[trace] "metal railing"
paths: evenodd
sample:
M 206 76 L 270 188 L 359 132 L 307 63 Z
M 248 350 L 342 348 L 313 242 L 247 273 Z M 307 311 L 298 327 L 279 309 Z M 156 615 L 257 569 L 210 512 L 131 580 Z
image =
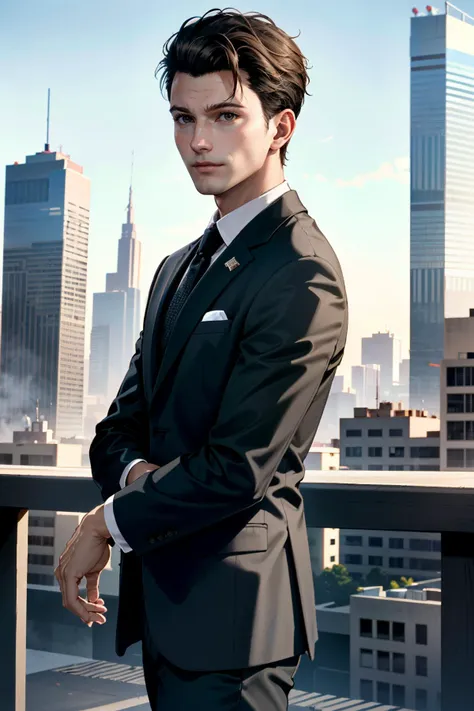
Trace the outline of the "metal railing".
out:
M 441 534 L 442 582 L 441 626 L 442 641 L 441 660 L 442 711 L 468 711 L 474 700 L 474 515 L 474 472 L 364 472 L 345 471 L 308 471 L 300 487 L 304 497 L 307 527 L 395 531 L 432 532 Z M 2 623 L 2 643 L 0 647 L 0 707 L 9 711 L 25 711 L 26 667 L 26 617 L 28 534 L 28 510 L 76 511 L 87 512 L 101 502 L 100 493 L 86 468 L 79 469 L 52 467 L 17 467 L 1 466 L 0 471 L 0 616 Z

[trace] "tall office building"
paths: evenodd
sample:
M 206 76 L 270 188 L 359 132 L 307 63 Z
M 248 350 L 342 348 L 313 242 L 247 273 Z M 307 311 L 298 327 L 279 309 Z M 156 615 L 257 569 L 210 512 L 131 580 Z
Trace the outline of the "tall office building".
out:
M 89 222 L 90 183 L 81 166 L 73 162 L 67 154 L 50 151 L 48 142 L 44 151 L 26 157 L 25 162 L 6 166 L 3 280 L 3 301 L 1 351 L 1 374 L 2 388 L 0 404 L 2 416 L 17 424 L 23 414 L 34 414 L 37 399 L 57 439 L 82 434 L 84 346 Z
M 137 239 L 134 218 L 132 187 L 130 186 L 126 221 L 122 226 L 122 231 L 118 249 L 117 272 L 106 274 L 106 291 L 93 294 L 93 307 L 89 373 L 89 395 L 99 396 L 107 403 L 114 398 L 126 372 L 128 364 L 134 352 L 135 343 L 140 331 L 140 293 L 139 286 L 141 263 L 141 242 Z
M 474 19 L 446 2 L 446 14 L 415 15 L 411 22 L 410 52 L 411 56 L 411 206 L 410 229 L 410 408 L 425 409 L 434 414 L 440 414 L 440 364 L 443 358 L 444 319 L 466 315 L 474 303 L 474 163 L 472 159 L 472 146 L 474 142 Z
M 378 406 L 377 399 L 381 400 L 378 393 L 380 380 L 380 364 L 367 364 L 363 365 L 352 366 L 351 371 L 351 379 L 352 387 L 356 393 L 356 407 L 368 407 L 372 408 Z
M 395 338 L 393 334 L 379 332 L 369 337 L 362 338 L 362 354 L 361 361 L 362 365 L 367 365 L 378 364 L 380 368 L 379 395 L 379 401 L 388 400 L 393 400 L 394 390 L 398 385 L 399 381 L 399 370 L 401 359 L 401 343 L 399 339 Z

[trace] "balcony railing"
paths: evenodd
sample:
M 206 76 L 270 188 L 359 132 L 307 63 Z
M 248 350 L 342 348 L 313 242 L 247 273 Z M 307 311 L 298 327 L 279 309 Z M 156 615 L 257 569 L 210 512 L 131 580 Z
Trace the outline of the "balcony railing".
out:
M 400 531 L 441 532 L 442 582 L 441 629 L 442 640 L 441 659 L 442 711 L 466 711 L 472 707 L 474 696 L 474 472 L 355 472 L 345 471 L 307 471 L 301 490 L 304 497 L 307 527 Z M 28 510 L 75 511 L 86 512 L 101 503 L 100 494 L 87 469 L 1 466 L 0 471 L 0 617 L 2 624 L 2 643 L 0 647 L 0 708 L 12 711 L 25 711 L 26 665 L 26 614 L 28 535 Z

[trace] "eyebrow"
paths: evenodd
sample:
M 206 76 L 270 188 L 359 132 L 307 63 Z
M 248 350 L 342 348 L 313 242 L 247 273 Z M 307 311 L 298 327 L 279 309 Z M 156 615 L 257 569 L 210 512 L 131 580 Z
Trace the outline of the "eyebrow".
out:
M 219 109 L 231 107 L 240 108 L 245 108 L 242 104 L 235 102 L 229 102 L 225 101 L 218 103 L 212 104 L 205 107 L 205 112 L 208 113 L 215 111 Z M 174 111 L 178 111 L 184 113 L 192 114 L 192 112 L 189 108 L 182 106 L 172 105 L 169 110 L 170 114 Z

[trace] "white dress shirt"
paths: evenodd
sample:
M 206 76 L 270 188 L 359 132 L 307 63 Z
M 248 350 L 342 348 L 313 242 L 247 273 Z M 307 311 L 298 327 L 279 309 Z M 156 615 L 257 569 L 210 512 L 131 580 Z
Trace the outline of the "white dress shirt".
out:
M 246 225 L 258 214 L 269 205 L 290 189 L 289 184 L 285 181 L 273 188 L 220 218 L 218 209 L 214 214 L 209 222 L 208 226 L 215 222 L 224 243 L 211 257 L 210 266 L 231 243 Z M 119 547 L 126 553 L 132 550 L 121 534 L 116 522 L 113 510 L 114 494 L 105 501 L 104 508 L 105 523 L 111 535 Z M 135 459 L 126 466 L 120 478 L 120 487 L 124 489 L 129 471 L 138 462 L 147 461 L 143 459 Z

